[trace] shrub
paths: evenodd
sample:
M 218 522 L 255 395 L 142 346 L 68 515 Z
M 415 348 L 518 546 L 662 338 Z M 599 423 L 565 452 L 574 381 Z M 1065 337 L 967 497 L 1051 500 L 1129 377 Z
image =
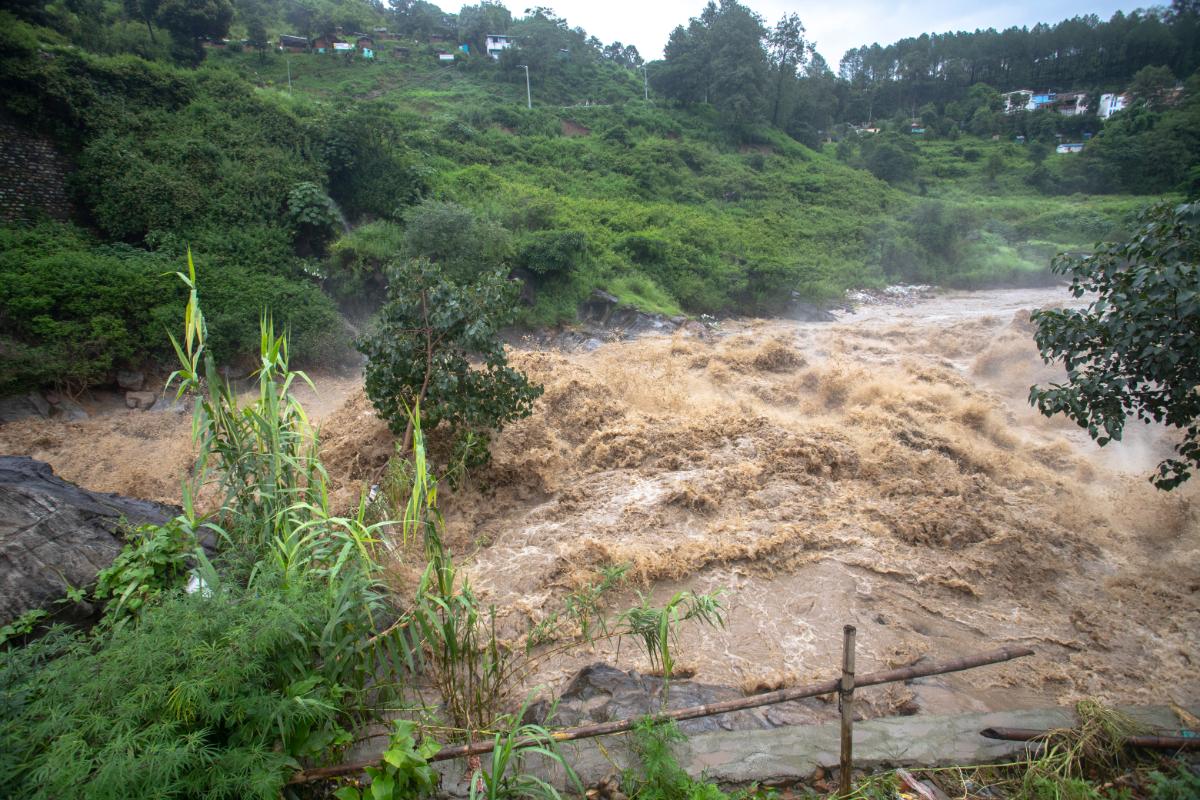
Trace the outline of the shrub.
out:
M 508 232 L 498 224 L 458 204 L 438 201 L 427 201 L 410 210 L 405 218 L 405 254 L 410 258 L 423 258 L 435 263 L 449 276 L 458 281 L 469 281 L 476 275 L 493 271 L 506 263 L 511 254 L 512 246 Z
M 578 265 L 585 261 L 588 255 L 588 238 L 584 232 L 575 230 L 545 230 L 529 233 L 520 241 L 516 258 L 516 264 L 544 278 L 565 276 Z
M 469 283 L 459 283 L 449 278 L 438 265 L 425 260 L 411 260 L 394 264 L 389 271 L 388 301 L 381 312 L 377 329 L 356 344 L 367 357 L 366 391 L 381 416 L 396 433 L 406 429 L 404 449 L 408 448 L 412 431 L 409 411 L 417 408 L 430 429 L 445 421 L 453 432 L 492 430 L 531 414 L 533 401 L 541 394 L 541 387 L 531 385 L 522 373 L 510 368 L 497 331 L 513 318 L 517 288 L 499 272 L 486 273 Z

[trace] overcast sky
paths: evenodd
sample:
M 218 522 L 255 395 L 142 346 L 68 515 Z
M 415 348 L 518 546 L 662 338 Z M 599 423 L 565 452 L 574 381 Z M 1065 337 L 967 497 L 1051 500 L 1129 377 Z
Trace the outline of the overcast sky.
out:
M 814 3 L 779 0 L 744 0 L 745 4 L 763 16 L 771 26 L 786 12 L 797 12 L 818 49 L 835 72 L 846 49 L 876 42 L 884 44 L 925 32 L 942 32 L 993 27 L 1000 29 L 1016 25 L 1030 26 L 1038 22 L 1055 22 L 1081 14 L 1096 14 L 1105 20 L 1118 8 L 1125 11 L 1155 3 L 1080 2 L 1076 0 L 1002 0 L 990 3 L 943 0 L 838 0 Z M 705 0 L 547 0 L 543 2 L 574 26 L 580 26 L 607 44 L 615 40 L 635 45 L 646 60 L 658 59 L 671 30 L 701 12 Z M 505 3 L 518 17 L 527 6 L 512 1 Z

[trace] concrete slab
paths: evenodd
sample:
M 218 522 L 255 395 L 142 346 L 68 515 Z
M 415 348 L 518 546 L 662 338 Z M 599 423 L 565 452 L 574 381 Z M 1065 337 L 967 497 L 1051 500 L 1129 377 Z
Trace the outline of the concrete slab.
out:
M 1077 722 L 1072 707 L 936 716 L 896 717 L 857 722 L 854 729 L 855 767 L 869 770 L 899 766 L 969 765 L 1004 762 L 1023 752 L 1025 743 L 990 740 L 979 735 L 980 730 L 995 726 L 1044 729 L 1068 726 Z M 744 731 L 722 731 L 695 735 L 675 748 L 679 763 L 693 776 L 728 785 L 789 783 L 809 778 L 818 767 L 830 768 L 838 764 L 839 728 L 837 724 Z M 586 787 L 634 763 L 627 734 L 562 744 L 561 750 Z M 1120 709 L 1153 730 L 1178 731 L 1183 723 L 1168 706 L 1145 706 Z M 452 796 L 468 795 L 464 761 L 438 765 L 443 774 L 443 791 Z M 550 768 L 543 759 L 530 759 L 526 768 L 562 789 L 571 789 L 562 770 Z

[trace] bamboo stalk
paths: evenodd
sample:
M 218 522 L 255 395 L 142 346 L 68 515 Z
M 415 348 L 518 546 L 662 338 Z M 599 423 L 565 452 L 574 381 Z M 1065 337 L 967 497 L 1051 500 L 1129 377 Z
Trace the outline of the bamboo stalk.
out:
M 824 682 L 775 691 L 738 699 L 684 708 L 651 716 L 657 721 L 679 721 L 769 705 L 837 692 L 841 679 L 833 679 Z M 1007 647 L 979 654 L 921 666 L 913 666 L 866 674 L 857 680 L 857 687 L 871 686 L 966 670 L 1032 655 L 1034 651 L 1024 647 Z M 589 738 L 628 731 L 645 717 L 640 717 L 566 729 L 553 733 L 553 739 L 558 742 Z M 295 772 L 287 783 L 297 784 L 362 772 L 366 767 L 377 766 L 380 758 L 327 766 Z M 487 753 L 494 749 L 492 740 L 445 747 L 428 760 L 434 762 Z
M 1189 750 L 1200 749 L 1200 736 L 1187 737 L 1183 736 L 1136 735 L 1124 738 L 1123 742 L 1128 746 L 1167 750 Z M 1011 741 L 1034 741 L 1048 737 L 1053 731 L 1020 728 L 990 727 L 979 733 L 986 738 Z
M 850 796 L 852 790 L 853 748 L 852 734 L 853 716 L 853 693 L 855 686 L 854 674 L 855 668 L 855 647 L 856 627 L 847 624 L 843 631 L 843 656 L 842 673 L 839 692 L 840 730 L 840 796 L 846 798 Z

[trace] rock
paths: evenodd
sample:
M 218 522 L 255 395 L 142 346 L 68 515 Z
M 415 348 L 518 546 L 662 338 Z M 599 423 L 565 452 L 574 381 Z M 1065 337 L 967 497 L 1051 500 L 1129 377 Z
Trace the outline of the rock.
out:
M 157 393 L 146 391 L 128 391 L 125 396 L 126 402 L 126 406 L 131 409 L 135 409 L 148 410 L 154 406 L 157 399 Z
M 795 301 L 790 306 L 787 313 L 788 317 L 800 322 L 836 322 L 838 318 L 827 309 L 812 303 L 801 301 Z
M 122 389 L 129 391 L 140 391 L 143 387 L 145 383 L 145 376 L 143 372 L 138 371 L 118 370 L 116 373 L 116 379 L 118 386 Z
M 122 527 L 163 523 L 180 513 L 177 507 L 110 494 L 90 492 L 56 477 L 48 464 L 21 456 L 0 456 L 0 624 L 5 624 L 32 608 L 48 608 L 64 595 L 68 586 L 81 587 L 93 582 L 98 571 L 109 565 L 122 548 Z
M 42 403 L 35 402 L 32 398 L 35 392 L 28 395 L 22 395 L 5 398 L 0 401 L 0 423 L 8 423 L 32 417 L 42 417 L 46 415 L 41 412 Z
M 43 396 L 39 391 L 31 391 L 28 395 L 29 402 L 36 408 L 39 415 L 43 417 L 48 417 L 51 412 L 51 405 Z
M 61 418 L 67 421 L 76 421 L 88 418 L 88 414 L 84 408 L 78 403 L 68 398 L 63 397 L 52 409 L 52 416 L 56 418 Z
M 662 679 L 631 671 L 627 672 L 603 663 L 595 663 L 579 671 L 559 697 L 552 722 L 555 726 L 570 727 L 645 715 L 661 710 L 663 685 Z M 831 713 L 804 707 L 804 700 L 772 707 L 777 722 L 767 715 L 767 708 L 745 710 L 680 722 L 679 728 L 688 735 L 711 731 L 764 729 L 801 720 L 808 722 L 831 719 Z M 740 698 L 743 693 L 730 687 L 711 685 L 683 679 L 670 681 L 667 708 L 674 709 Z M 545 700 L 530 706 L 526 719 L 543 722 L 550 706 Z
M 619 298 L 602 290 L 596 289 L 580 307 L 579 312 L 580 319 L 595 322 L 602 325 L 607 324 L 612 311 L 619 306 Z

